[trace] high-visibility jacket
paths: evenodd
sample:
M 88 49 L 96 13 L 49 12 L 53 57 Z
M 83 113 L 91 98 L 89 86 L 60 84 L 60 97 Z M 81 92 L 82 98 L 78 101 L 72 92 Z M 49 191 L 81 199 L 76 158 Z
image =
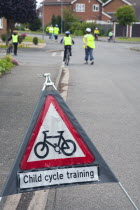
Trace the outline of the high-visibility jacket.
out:
M 49 27 L 49 33 L 53 33 L 54 29 L 53 27 Z
M 85 46 L 83 47 L 89 46 L 87 47 L 94 48 L 95 48 L 95 38 L 90 34 L 86 34 L 84 37 L 83 41 L 84 41 Z M 86 38 L 86 42 L 85 40 Z
M 18 43 L 18 35 L 12 35 L 12 42 L 14 43 Z
M 54 34 L 57 35 L 58 35 L 59 31 L 59 28 L 58 27 L 54 27 Z
M 50 31 L 49 30 L 49 26 L 47 27 L 46 28 L 46 32 Z
M 113 32 L 109 32 L 109 36 L 113 36 Z
M 96 30 L 95 28 L 94 33 L 95 34 L 99 34 L 99 30 Z
M 68 36 L 64 36 L 64 45 L 72 45 L 72 40 L 71 36 L 66 37 Z

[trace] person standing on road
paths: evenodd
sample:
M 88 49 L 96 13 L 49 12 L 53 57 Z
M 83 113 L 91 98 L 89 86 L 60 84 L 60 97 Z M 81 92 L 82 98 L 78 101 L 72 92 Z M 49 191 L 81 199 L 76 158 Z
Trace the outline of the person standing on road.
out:
M 53 35 L 54 29 L 52 25 L 49 27 L 49 39 L 53 39 Z
M 14 55 L 16 56 L 17 55 L 18 41 L 18 35 L 16 31 L 14 30 L 11 36 L 8 40 L 9 42 L 11 39 L 14 47 Z
M 46 36 L 49 32 L 49 27 L 51 26 L 47 26 L 46 29 Z
M 57 23 L 54 28 L 54 36 L 56 42 L 58 39 L 59 29 Z
M 89 28 L 86 29 L 86 34 L 83 39 L 85 51 L 85 62 L 86 60 L 85 64 L 88 64 L 88 60 L 90 56 L 91 65 L 95 64 L 94 63 L 93 50 L 95 47 L 95 39 L 93 35 L 91 33 L 91 29 Z
M 61 39 L 60 43 L 62 44 L 64 41 L 64 54 L 63 61 L 65 61 L 67 48 L 69 48 L 70 56 L 72 56 L 72 48 L 71 47 L 73 43 L 74 45 L 74 42 L 70 35 L 70 33 L 71 32 L 67 31 L 66 30 L 64 38 Z

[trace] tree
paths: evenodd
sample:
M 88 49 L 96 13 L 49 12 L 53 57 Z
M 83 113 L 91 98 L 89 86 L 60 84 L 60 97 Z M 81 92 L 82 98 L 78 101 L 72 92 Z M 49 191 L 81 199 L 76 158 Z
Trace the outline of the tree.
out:
M 27 0 L 0 0 L 0 18 L 3 17 L 5 17 L 7 20 L 7 35 L 8 35 L 11 24 L 16 23 L 30 23 L 36 19 L 37 17 L 36 4 L 36 0 Z
M 56 17 L 57 16 L 53 15 L 51 21 L 52 25 L 55 26 L 57 19 L 56 21 Z
M 42 23 L 40 18 L 38 17 L 36 20 L 29 24 L 29 29 L 32 31 L 36 31 L 40 29 L 41 29 Z
M 67 30 L 69 30 L 71 24 L 79 19 L 77 17 L 76 18 L 72 10 L 66 9 L 64 9 L 63 16 L 64 24 L 64 28 L 65 32 Z
M 129 6 L 125 6 L 121 7 L 116 11 L 115 16 L 117 19 L 120 25 L 124 26 L 124 27 L 128 25 L 131 25 L 131 23 L 136 21 L 136 17 L 134 8 L 128 5 Z M 123 36 L 124 34 L 124 29 L 123 31 Z

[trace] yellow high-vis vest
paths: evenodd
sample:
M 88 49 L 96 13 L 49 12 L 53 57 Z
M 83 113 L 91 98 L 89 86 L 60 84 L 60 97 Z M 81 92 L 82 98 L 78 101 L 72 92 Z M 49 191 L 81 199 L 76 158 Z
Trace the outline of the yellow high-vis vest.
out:
M 64 40 L 64 45 L 72 45 L 72 38 L 70 36 L 66 37 L 65 35 Z
M 59 31 L 59 28 L 58 27 L 54 27 L 54 34 L 58 35 Z
M 18 35 L 12 35 L 12 42 L 14 43 L 18 43 Z
M 49 33 L 53 33 L 54 29 L 53 27 L 49 27 Z
M 91 48 L 95 48 L 95 39 L 91 34 L 87 34 L 83 37 L 87 39 L 87 42 L 84 44 L 90 47 Z

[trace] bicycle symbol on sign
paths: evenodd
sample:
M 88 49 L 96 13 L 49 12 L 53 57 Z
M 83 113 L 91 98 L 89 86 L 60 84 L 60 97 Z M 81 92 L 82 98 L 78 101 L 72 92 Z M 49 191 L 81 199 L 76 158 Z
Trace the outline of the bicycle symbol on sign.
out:
M 60 134 L 59 135 L 53 136 L 48 136 L 47 133 L 49 132 L 48 130 L 46 131 L 41 132 L 44 134 L 44 140 L 43 142 L 39 142 L 35 145 L 34 150 L 35 155 L 39 158 L 42 159 L 46 157 L 49 153 L 49 146 L 52 146 L 57 153 L 60 154 L 62 153 L 67 156 L 72 156 L 76 151 L 76 145 L 74 141 L 67 139 L 67 140 L 63 137 L 64 131 L 56 131 Z M 58 138 L 58 143 L 55 143 L 53 144 L 48 141 L 47 140 L 47 139 L 51 139 L 52 138 Z

